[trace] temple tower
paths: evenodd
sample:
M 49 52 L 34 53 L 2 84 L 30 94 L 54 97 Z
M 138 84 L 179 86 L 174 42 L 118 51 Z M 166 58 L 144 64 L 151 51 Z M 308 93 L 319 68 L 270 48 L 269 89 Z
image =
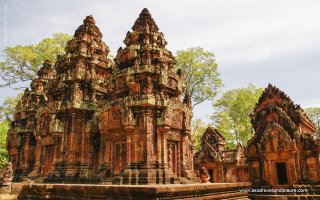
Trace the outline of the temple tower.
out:
M 54 78 L 55 72 L 50 61 L 45 61 L 40 69 L 37 74 L 38 77 L 33 80 L 30 85 L 32 90 L 27 89 L 25 90 L 21 100 L 18 104 L 14 116 L 14 120 L 11 124 L 7 140 L 7 146 L 9 153 L 9 161 L 13 163 L 13 168 L 15 171 L 15 180 L 20 180 L 27 177 L 29 173 L 33 170 L 36 162 L 36 158 L 35 153 L 36 149 L 39 145 L 39 139 L 36 135 L 36 126 L 37 122 L 36 118 L 36 114 L 39 107 L 45 105 L 46 99 L 44 89 L 48 82 Z
M 103 176 L 119 177 L 119 181 L 125 184 L 145 184 L 179 182 L 183 177 L 187 179 L 193 177 L 192 150 L 190 127 L 192 112 L 190 97 L 186 97 L 182 101 L 182 92 L 184 88 L 184 80 L 180 70 L 175 71 L 174 66 L 176 62 L 172 53 L 165 48 L 167 43 L 148 10 L 144 8 L 133 25 L 132 31 L 128 32 L 124 41 L 126 47 L 118 50 L 115 60 L 115 67 L 113 73 L 113 89 L 107 96 L 111 98 L 105 102 L 106 106 L 98 114 L 101 138 L 100 143 L 100 164 Z
M 102 35 L 92 16 L 88 16 L 75 32 L 74 37 L 67 43 L 65 55 L 59 56 L 55 65 L 56 75 L 55 79 L 48 84 L 46 88 L 48 99 L 48 104 L 41 108 L 37 114 L 39 135 L 42 137 L 41 163 L 40 176 L 47 176 L 52 179 L 57 178 L 92 178 L 94 173 L 94 168 L 97 164 L 98 155 L 96 154 L 98 146 L 96 144 L 98 131 L 92 118 L 94 112 L 100 105 L 106 93 L 111 69 L 113 65 L 111 60 L 107 58 L 109 49 L 102 40 Z
M 276 87 L 269 84 L 261 96 L 251 116 L 251 122 L 255 131 L 253 139 L 248 142 L 247 151 L 247 158 L 251 180 L 254 185 L 267 185 L 275 188 L 284 187 L 289 187 L 295 184 L 304 182 L 309 183 L 320 181 L 320 171 L 319 173 L 320 161 L 319 157 L 320 151 L 320 141 L 316 134 L 317 128 L 306 115 L 299 105 L 295 105 L 287 95 Z

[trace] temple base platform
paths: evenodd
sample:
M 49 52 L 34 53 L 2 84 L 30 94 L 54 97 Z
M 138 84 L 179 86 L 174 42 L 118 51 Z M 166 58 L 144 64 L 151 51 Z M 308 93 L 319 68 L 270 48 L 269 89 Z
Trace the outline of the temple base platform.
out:
M 40 200 L 44 199 L 67 200 L 85 200 L 114 199 L 163 199 L 161 200 L 169 199 L 197 199 L 216 200 L 220 199 L 239 200 L 248 200 L 248 193 L 241 190 L 250 188 L 251 184 L 252 183 L 243 182 L 239 183 L 212 183 L 204 184 L 200 183 L 194 184 L 177 184 L 155 185 L 118 185 L 76 184 L 28 184 L 23 186 L 18 196 L 18 199 L 23 200 Z

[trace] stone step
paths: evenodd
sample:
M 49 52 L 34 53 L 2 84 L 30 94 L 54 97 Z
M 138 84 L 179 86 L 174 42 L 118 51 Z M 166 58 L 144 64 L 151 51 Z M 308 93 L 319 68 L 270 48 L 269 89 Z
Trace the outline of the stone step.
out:
M 107 179 L 102 179 L 101 182 L 102 185 L 112 185 L 114 181 L 114 178 L 105 178 Z
M 17 194 L 0 194 L 0 200 L 17 200 Z
M 12 183 L 11 189 L 11 193 L 13 193 L 17 194 L 21 191 L 22 187 L 24 184 L 22 183 Z

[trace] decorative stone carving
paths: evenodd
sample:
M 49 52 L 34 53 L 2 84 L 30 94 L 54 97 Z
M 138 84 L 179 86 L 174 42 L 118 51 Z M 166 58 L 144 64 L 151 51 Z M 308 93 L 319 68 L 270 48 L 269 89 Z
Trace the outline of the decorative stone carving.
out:
M 276 87 L 269 84 L 261 96 L 251 116 L 251 121 L 255 131 L 254 136 L 248 143 L 246 154 L 248 161 L 251 178 L 254 185 L 268 185 L 272 187 L 289 187 L 300 182 L 305 182 L 312 183 L 320 180 L 318 173 L 312 173 L 318 166 L 308 163 L 306 157 L 311 158 L 319 158 L 318 146 L 315 144 L 320 140 L 313 136 L 316 134 L 316 127 L 304 113 L 300 106 L 294 104 L 290 98 Z M 306 174 L 312 174 L 312 177 L 307 177 Z
M 202 150 L 196 153 L 194 159 L 195 169 L 201 170 L 203 166 L 207 169 L 210 176 L 210 182 L 226 182 L 249 181 L 249 175 L 247 172 L 248 167 L 246 163 L 246 159 L 244 153 L 244 149 L 241 144 L 237 144 L 237 148 L 232 150 L 224 148 L 225 144 L 225 138 L 221 135 L 217 129 L 213 129 L 209 127 L 201 137 L 201 142 Z

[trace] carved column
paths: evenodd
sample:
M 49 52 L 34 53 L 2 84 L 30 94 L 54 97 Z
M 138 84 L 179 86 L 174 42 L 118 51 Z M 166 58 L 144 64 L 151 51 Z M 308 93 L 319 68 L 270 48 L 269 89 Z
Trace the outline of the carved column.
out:
M 162 135 L 162 139 L 163 143 L 162 147 L 163 151 L 163 163 L 165 167 L 168 167 L 168 156 L 167 141 L 167 134 L 165 131 Z
M 111 141 L 110 140 L 110 145 L 108 145 L 110 150 L 109 152 L 110 154 L 110 158 L 109 162 L 110 160 L 109 166 L 110 164 L 110 170 L 112 170 L 113 175 L 114 173 L 114 168 L 113 170 L 114 165 L 113 161 L 114 163 L 114 152 L 115 144 Z
M 59 160 L 60 155 L 60 151 L 61 139 L 59 135 L 54 135 L 54 146 L 53 159 L 52 164 L 57 164 L 55 163 L 59 162 L 60 158 Z
M 23 136 L 23 140 L 22 155 L 23 153 L 21 160 L 21 169 L 23 173 L 28 171 L 29 153 L 29 144 L 30 136 L 29 134 L 31 133 L 24 133 Z
M 295 158 L 295 153 L 291 155 L 290 161 L 290 165 L 292 169 L 291 171 L 290 169 L 291 173 L 292 179 L 291 178 L 292 182 L 291 184 L 295 184 L 297 181 L 297 165 L 296 167 L 294 156 Z M 290 178 L 289 179 L 290 181 Z
M 41 147 L 42 149 L 41 143 L 41 139 L 37 139 L 37 144 L 35 150 L 35 163 L 33 167 L 33 171 L 29 174 L 29 176 L 34 177 L 40 176 L 40 172 L 41 162 L 40 163 L 41 155 Z
M 131 159 L 131 134 L 127 134 L 127 145 L 126 143 L 127 149 L 127 153 L 126 151 L 127 155 L 127 162 L 129 165 L 132 160 Z
M 144 114 L 145 122 L 144 127 L 145 125 L 146 142 L 146 146 L 144 147 L 146 151 L 147 154 L 145 160 L 148 166 L 149 163 L 155 159 L 153 159 L 154 155 L 154 145 L 155 145 L 153 137 L 153 127 L 154 129 L 153 120 L 153 111 L 151 110 L 146 110 Z
M 177 145 L 177 169 L 178 167 L 177 172 L 177 176 L 180 177 L 181 175 L 181 142 L 178 142 Z
M 71 157 L 69 158 L 71 162 L 74 162 L 75 160 L 75 151 L 74 153 L 75 147 L 75 143 L 74 145 L 75 141 L 74 143 L 75 135 L 76 133 L 74 132 L 76 119 L 76 115 L 77 114 L 73 113 L 71 115 L 71 129 L 69 138 L 70 140 L 70 147 L 69 151 L 71 151 Z M 69 155 L 70 157 L 70 154 Z

